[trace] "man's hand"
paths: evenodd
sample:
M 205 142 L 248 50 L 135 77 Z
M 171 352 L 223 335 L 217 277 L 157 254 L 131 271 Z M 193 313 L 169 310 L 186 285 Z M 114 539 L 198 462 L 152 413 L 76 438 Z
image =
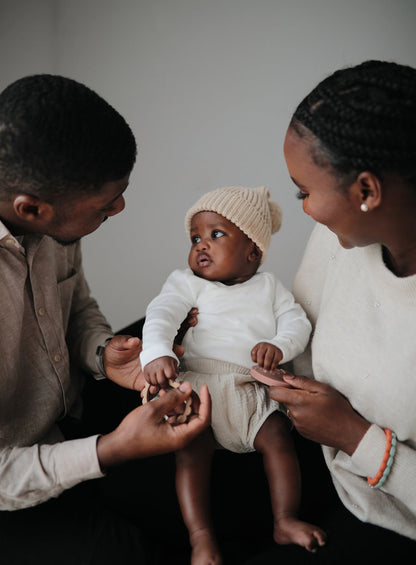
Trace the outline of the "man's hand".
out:
M 193 411 L 188 421 L 182 424 L 173 426 L 167 421 L 165 416 L 174 412 L 176 407 L 181 406 L 192 393 L 191 383 L 183 382 L 179 388 L 169 390 L 159 398 L 137 408 L 128 414 L 114 431 L 99 438 L 97 445 L 97 453 L 100 464 L 103 470 L 130 460 L 157 455 L 179 450 L 184 447 L 210 425 L 211 403 L 208 389 L 205 384 L 200 391 L 200 402 L 198 406 L 193 407 Z
M 199 310 L 195 307 L 189 311 L 187 316 L 181 325 L 174 340 L 175 344 L 181 344 L 185 335 L 189 328 L 197 326 L 198 320 L 198 316 Z
M 117 384 L 125 388 L 141 391 L 144 387 L 146 382 L 142 370 L 139 356 L 142 349 L 142 344 L 139 338 L 126 335 L 115 335 L 112 339 L 106 346 L 103 359 L 106 372 L 108 378 Z M 179 357 L 183 356 L 184 351 L 183 347 L 176 344 L 173 348 L 174 353 Z M 157 389 L 151 390 L 153 395 Z
M 104 365 L 108 378 L 123 387 L 139 391 L 141 391 L 145 385 L 145 380 L 142 371 L 139 357 L 142 347 L 140 338 L 123 335 L 115 335 L 112 339 L 106 346 L 104 353 Z
M 277 368 L 283 357 L 282 351 L 277 347 L 272 344 L 264 342 L 261 342 L 254 346 L 251 352 L 251 358 L 253 362 L 258 364 L 261 367 L 267 370 L 273 370 Z

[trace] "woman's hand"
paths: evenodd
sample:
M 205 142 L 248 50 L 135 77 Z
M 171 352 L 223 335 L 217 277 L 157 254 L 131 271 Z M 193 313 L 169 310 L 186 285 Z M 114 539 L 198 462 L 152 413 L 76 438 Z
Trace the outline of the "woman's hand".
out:
M 130 460 L 157 455 L 179 450 L 184 447 L 210 425 L 211 403 L 208 389 L 205 384 L 200 391 L 200 402 L 196 403 L 187 422 L 174 426 L 169 423 L 165 416 L 175 411 L 175 407 L 181 406 L 193 392 L 190 383 L 184 382 L 177 388 L 167 391 L 160 397 L 130 412 L 113 432 L 102 436 L 98 439 L 97 448 L 98 459 L 103 470 Z
M 288 416 L 300 434 L 311 440 L 343 451 L 351 456 L 371 424 L 356 412 L 346 398 L 330 386 L 302 376 L 284 375 L 284 380 L 293 388 L 275 387 L 270 387 L 269 393 L 271 398 L 284 404 L 288 411 Z

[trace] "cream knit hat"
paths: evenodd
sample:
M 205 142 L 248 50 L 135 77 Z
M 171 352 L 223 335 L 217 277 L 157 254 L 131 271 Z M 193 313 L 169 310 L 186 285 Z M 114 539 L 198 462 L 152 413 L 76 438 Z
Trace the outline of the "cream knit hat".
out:
M 189 236 L 192 217 L 199 212 L 210 211 L 218 213 L 233 223 L 247 235 L 262 251 L 261 264 L 264 260 L 271 240 L 271 234 L 277 232 L 281 225 L 281 210 L 278 204 L 270 200 L 270 193 L 268 188 L 263 186 L 254 188 L 234 186 L 219 188 L 203 195 L 187 212 L 185 218 L 185 228 Z

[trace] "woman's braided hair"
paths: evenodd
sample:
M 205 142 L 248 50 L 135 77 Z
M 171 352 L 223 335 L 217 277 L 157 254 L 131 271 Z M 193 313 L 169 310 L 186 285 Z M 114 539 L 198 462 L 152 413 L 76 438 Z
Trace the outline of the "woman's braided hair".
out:
M 396 173 L 411 185 L 416 187 L 416 69 L 391 62 L 377 61 L 370 60 L 356 66 L 339 70 L 322 81 L 299 105 L 294 114 L 290 125 L 302 137 L 311 133 L 319 143 L 313 152 L 313 158 L 330 164 L 335 171 L 343 177 L 366 170 L 382 177 L 383 173 Z

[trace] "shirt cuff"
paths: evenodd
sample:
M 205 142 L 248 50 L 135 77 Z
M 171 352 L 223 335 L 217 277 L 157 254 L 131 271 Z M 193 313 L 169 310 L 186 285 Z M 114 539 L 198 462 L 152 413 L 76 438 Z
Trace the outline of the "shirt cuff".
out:
M 97 452 L 97 441 L 100 435 L 96 435 L 85 438 L 66 441 L 52 445 L 45 445 L 40 449 L 50 453 L 45 453 L 46 457 L 48 456 L 54 460 L 54 465 L 50 468 L 54 468 L 56 482 L 60 484 L 65 489 L 70 488 L 81 482 L 91 479 L 103 477 L 104 475 L 100 467 Z
M 361 440 L 356 449 L 351 457 L 351 461 L 355 472 L 362 476 L 375 476 L 379 469 L 382 462 L 386 447 L 386 436 L 384 430 L 375 424 L 372 424 L 367 431 Z
M 165 356 L 174 358 L 179 364 L 179 358 L 174 354 L 171 346 L 164 346 L 159 344 L 156 346 L 150 347 L 146 349 L 140 353 L 140 360 L 142 368 L 143 368 L 149 363 L 157 358 Z

